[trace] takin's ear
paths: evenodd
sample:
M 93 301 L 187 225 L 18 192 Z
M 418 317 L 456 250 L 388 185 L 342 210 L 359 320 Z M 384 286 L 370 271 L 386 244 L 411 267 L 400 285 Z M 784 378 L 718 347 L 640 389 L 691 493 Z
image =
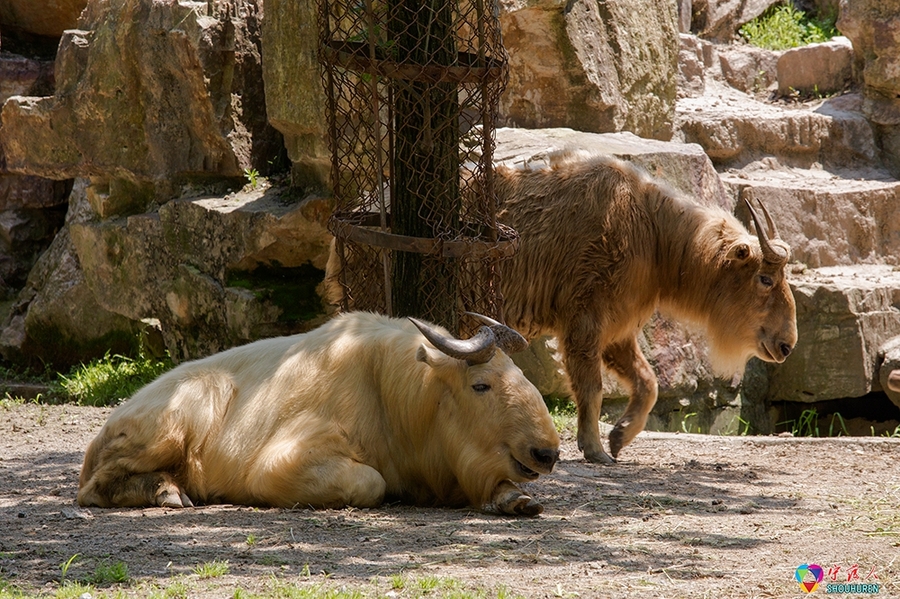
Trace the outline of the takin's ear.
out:
M 729 246 L 726 256 L 727 260 L 743 263 L 747 261 L 752 255 L 752 250 L 749 244 L 743 241 L 739 241 Z
M 418 348 L 416 354 L 416 361 L 425 363 L 433 368 L 439 365 L 446 356 L 440 351 L 422 344 Z

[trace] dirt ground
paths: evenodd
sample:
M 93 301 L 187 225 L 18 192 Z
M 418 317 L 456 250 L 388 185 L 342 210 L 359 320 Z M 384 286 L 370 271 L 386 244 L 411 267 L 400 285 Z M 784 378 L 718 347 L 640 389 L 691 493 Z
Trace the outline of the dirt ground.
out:
M 368 597 L 412 597 L 415 580 L 447 580 L 488 596 L 559 597 L 804 597 L 793 575 L 800 564 L 820 564 L 825 578 L 814 594 L 826 594 L 826 583 L 879 583 L 879 597 L 900 597 L 900 438 L 799 439 L 642 433 L 614 467 L 595 466 L 581 460 L 570 432 L 564 433 L 563 459 L 553 474 L 525 487 L 546 506 L 543 516 L 518 520 L 473 510 L 424 509 L 390 504 L 374 510 L 296 510 L 211 506 L 188 509 L 82 509 L 74 502 L 83 450 L 102 424 L 110 410 L 90 407 L 1 404 L 0 409 L 0 586 L 51 594 L 59 588 L 63 564 L 78 553 L 65 574 L 68 581 L 88 579 L 100 564 L 125 562 L 130 577 L 127 594 L 142 596 L 177 583 L 182 597 L 223 597 L 266 592 L 281 583 L 359 590 Z M 201 564 L 228 560 L 228 574 L 205 578 L 194 569 Z M 116 587 L 100 587 L 95 593 L 113 593 Z

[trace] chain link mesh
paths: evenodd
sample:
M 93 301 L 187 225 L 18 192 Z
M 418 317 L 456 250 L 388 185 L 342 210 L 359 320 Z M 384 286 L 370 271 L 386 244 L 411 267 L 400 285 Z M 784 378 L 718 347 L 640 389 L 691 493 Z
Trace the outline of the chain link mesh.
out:
M 499 288 L 499 261 L 515 252 L 517 232 L 497 222 L 491 167 L 498 102 L 507 80 L 507 56 L 502 45 L 497 8 L 493 0 L 319 0 L 319 58 L 323 66 L 332 156 L 332 181 L 336 206 L 330 225 L 341 266 L 339 279 L 343 292 L 341 309 L 364 309 L 398 316 L 415 315 L 442 324 L 456 334 L 476 329 L 475 322 L 458 322 L 461 311 L 474 311 L 502 320 L 502 298 Z

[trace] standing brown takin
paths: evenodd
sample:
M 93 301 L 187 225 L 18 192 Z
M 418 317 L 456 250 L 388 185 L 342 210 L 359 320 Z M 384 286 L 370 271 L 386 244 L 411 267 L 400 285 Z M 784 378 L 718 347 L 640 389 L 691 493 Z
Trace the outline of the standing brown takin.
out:
M 427 323 L 356 312 L 343 314 L 310 333 L 262 340 L 179 366 L 143 388 L 115 410 L 85 453 L 77 499 L 81 505 L 186 507 L 198 502 L 277 506 L 376 507 L 386 498 L 422 505 L 493 507 L 512 515 L 536 515 L 543 507 L 515 485 L 551 471 L 559 455 L 559 438 L 542 397 L 506 354 L 527 347 L 527 341 L 506 326 L 476 315 L 486 325 L 470 340 L 453 339 L 445 330 Z
M 501 210 L 497 219 L 516 228 L 522 238 L 519 250 L 504 266 L 503 287 L 506 323 L 530 337 L 548 333 L 558 336 L 578 412 L 577 444 L 590 462 L 611 463 L 642 429 L 657 398 L 658 383 L 654 372 L 638 346 L 637 334 L 656 309 L 677 319 L 702 326 L 708 332 L 713 366 L 722 376 L 741 371 L 752 355 L 769 362 L 783 362 L 797 342 L 795 302 L 784 274 L 791 248 L 778 238 L 774 224 L 763 206 L 768 229 L 764 231 L 752 206 L 747 203 L 756 227 L 756 238 L 730 214 L 718 208 L 702 206 L 676 194 L 627 163 L 607 157 L 562 153 L 552 156 L 548 167 L 536 169 L 497 168 L 495 181 Z M 627 408 L 609 435 L 610 456 L 602 448 L 598 423 L 602 401 L 601 361 L 629 388 L 630 396 Z

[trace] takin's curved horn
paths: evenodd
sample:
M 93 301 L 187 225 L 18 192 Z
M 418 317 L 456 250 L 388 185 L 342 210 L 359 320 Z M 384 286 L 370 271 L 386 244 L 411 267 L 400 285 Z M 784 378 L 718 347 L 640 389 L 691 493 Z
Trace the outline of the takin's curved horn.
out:
M 760 220 L 750 201 L 744 198 L 746 204 L 755 225 L 758 238 L 763 255 L 764 260 L 768 262 L 778 264 L 784 263 L 789 259 L 787 253 L 781 248 L 776 248 L 771 245 L 767 236 L 761 225 Z M 774 224 L 761 201 L 759 202 L 765 213 L 767 222 L 770 228 L 770 235 L 774 238 L 775 229 Z
M 408 318 L 432 344 L 443 353 L 453 358 L 466 360 L 469 365 L 481 364 L 490 361 L 494 354 L 497 344 L 495 335 L 492 329 L 486 326 L 482 327 L 475 336 L 465 340 L 461 340 L 446 336 L 436 330 L 430 325 L 409 316 Z
M 764 218 L 765 218 L 767 225 L 767 235 L 769 239 L 775 239 L 779 238 L 778 232 L 773 220 L 764 204 L 758 198 L 757 201 L 762 209 Z
M 506 325 L 486 316 L 477 313 L 469 312 L 464 313 L 474 318 L 491 329 L 495 333 L 497 346 L 509 355 L 525 350 L 529 346 L 529 342 L 517 331 Z

